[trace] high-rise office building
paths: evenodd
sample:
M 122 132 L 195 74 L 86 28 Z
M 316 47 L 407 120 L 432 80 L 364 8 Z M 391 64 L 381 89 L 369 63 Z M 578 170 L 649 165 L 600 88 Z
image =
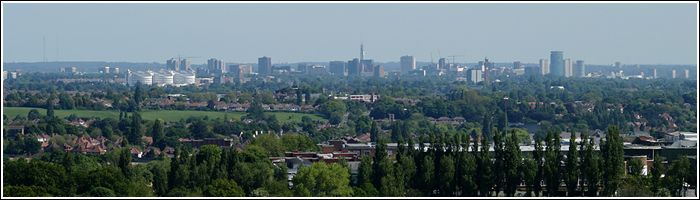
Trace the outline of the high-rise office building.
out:
M 687 69 L 684 70 L 684 75 L 685 79 L 689 79 L 689 70 Z
M 340 76 L 345 76 L 346 74 L 346 62 L 342 61 L 330 61 L 329 64 L 330 73 Z
M 483 80 L 482 76 L 483 72 L 479 69 L 471 69 L 469 70 L 468 71 L 469 82 L 470 80 L 473 84 L 474 83 L 482 82 Z
M 118 67 L 114 67 L 112 71 L 114 74 L 119 74 L 120 72 L 120 68 Z
M 584 61 L 582 60 L 578 60 L 575 62 L 574 69 L 574 76 L 577 77 L 585 77 L 586 75 Z
M 513 64 L 513 69 L 518 69 L 522 67 L 522 65 L 520 61 L 514 61 Z
M 653 77 L 654 79 L 658 78 L 657 74 L 657 70 L 655 67 L 653 70 Z
M 674 68 L 672 71 L 672 78 L 675 79 L 677 77 L 676 72 L 676 71 Z
M 272 67 L 271 58 L 269 57 L 263 56 L 265 57 L 260 57 L 258 60 L 258 74 L 264 75 L 271 74 L 272 72 Z
M 491 62 L 489 62 L 488 58 L 485 58 L 482 65 L 481 66 L 481 71 L 483 74 L 481 77 L 483 78 L 481 79 L 487 83 L 490 83 L 489 70 L 493 67 Z
M 374 71 L 374 67 L 373 60 L 371 59 L 367 59 L 365 60 L 361 60 L 362 68 L 362 72 L 365 74 L 369 74 L 371 75 Z
M 355 59 L 348 61 L 347 68 L 347 70 L 348 76 L 360 76 L 362 73 L 362 69 L 361 64 L 359 59 L 355 58 Z
M 374 77 L 379 78 L 381 78 L 385 76 L 384 67 L 382 65 L 378 65 L 374 67 Z
M 570 58 L 568 58 L 564 60 L 564 67 L 565 65 L 564 72 L 564 76 L 567 77 L 571 77 L 573 74 L 573 68 L 572 63 Z
M 541 71 L 539 67 L 523 67 L 524 71 L 524 75 L 528 76 L 532 76 L 541 75 Z
M 228 69 L 226 67 L 225 63 L 221 60 L 213 58 L 207 60 L 207 68 L 208 68 L 210 73 L 215 73 L 219 74 L 224 73 L 228 73 Z
M 191 67 L 191 61 L 187 59 L 183 59 L 181 60 L 180 61 L 180 71 L 186 71 L 190 72 L 194 70 Z
M 447 63 L 445 58 L 441 58 L 438 60 L 438 64 L 437 69 L 446 69 L 448 68 Z
M 232 81 L 236 82 L 243 83 L 245 82 L 245 77 L 246 75 L 251 73 L 252 71 L 252 67 L 251 65 L 243 64 L 236 64 L 232 65 L 229 65 L 229 71 L 233 74 L 234 80 Z
M 620 64 L 622 63 L 618 61 L 614 63 L 614 65 L 616 68 L 620 68 L 622 65 Z
M 550 73 L 550 69 L 549 60 L 547 59 L 541 59 L 539 60 L 539 64 L 540 74 L 542 75 L 546 75 Z
M 172 58 L 166 61 L 166 68 L 169 70 L 175 71 L 179 71 L 180 69 L 180 60 L 173 58 Z
M 401 74 L 407 74 L 411 71 L 416 69 L 416 61 L 414 57 L 412 56 L 402 56 L 401 58 L 400 56 Z
M 550 66 L 551 74 L 555 76 L 565 76 L 565 65 L 562 51 L 551 51 L 550 60 Z

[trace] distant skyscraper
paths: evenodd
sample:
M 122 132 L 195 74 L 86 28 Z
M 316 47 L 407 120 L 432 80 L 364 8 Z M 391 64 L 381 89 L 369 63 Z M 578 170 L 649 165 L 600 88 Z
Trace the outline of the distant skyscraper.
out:
M 689 79 L 689 70 L 687 69 L 684 70 L 684 75 L 685 79 Z
M 586 75 L 584 61 L 582 60 L 578 60 L 575 62 L 574 69 L 574 76 L 577 77 L 585 77 Z
M 342 61 L 331 61 L 329 64 L 330 73 L 340 76 L 345 76 L 346 74 L 346 62 Z
M 482 76 L 483 72 L 481 70 L 477 69 L 470 69 L 469 71 L 468 69 L 468 73 L 469 81 L 472 81 L 470 82 L 475 83 L 482 82 L 483 80 Z
M 517 69 L 521 68 L 522 65 L 520 61 L 516 61 L 514 62 L 513 63 L 513 69 Z
M 441 69 L 446 69 L 448 68 L 447 63 L 445 58 L 440 58 L 438 62 L 438 67 L 436 68 Z
M 110 72 L 110 67 L 109 66 L 106 66 L 102 67 L 102 73 L 105 74 L 109 74 Z
M 412 56 L 404 56 L 400 57 L 401 70 L 401 74 L 407 74 L 411 71 L 416 69 L 416 61 L 414 57 Z
M 676 71 L 674 68 L 672 71 L 672 77 L 674 80 L 677 76 L 676 75 Z
M 112 70 L 114 74 L 119 74 L 120 72 L 120 68 L 118 67 L 114 67 L 114 69 Z
M 180 61 L 180 71 L 187 71 L 189 72 L 193 71 L 191 67 L 191 61 L 187 59 L 183 59 L 181 60 Z
M 524 75 L 531 76 L 541 75 L 541 71 L 539 67 L 523 67 L 524 71 Z
M 362 70 L 360 60 L 356 58 L 355 59 L 348 61 L 347 67 L 348 75 L 349 76 L 359 76 L 362 74 Z
M 550 69 L 549 60 L 547 59 L 540 59 L 539 62 L 540 74 L 542 75 L 546 75 L 550 73 Z
M 379 78 L 385 77 L 384 76 L 384 67 L 382 65 L 378 65 L 374 67 L 374 77 Z
M 657 70 L 655 67 L 653 70 L 653 77 L 654 79 L 658 78 L 657 74 Z
M 483 73 L 482 78 L 482 80 L 486 82 L 486 83 L 490 83 L 491 79 L 490 81 L 489 73 L 489 69 L 493 67 L 492 65 L 487 58 L 484 58 L 483 64 L 481 66 L 481 72 Z
M 367 59 L 365 60 L 361 60 L 362 68 L 362 72 L 365 74 L 369 74 L 370 77 L 373 72 L 374 72 L 374 64 L 372 59 Z
M 208 68 L 210 73 L 218 73 L 216 74 L 226 73 L 228 72 L 228 68 L 227 70 L 225 63 L 221 60 L 213 58 L 207 60 L 207 68 Z
M 571 59 L 568 58 L 564 60 L 564 67 L 565 65 L 564 72 L 564 76 L 567 77 L 571 77 L 573 74 L 573 67 Z
M 621 66 L 621 62 L 618 61 L 614 63 L 614 65 L 616 68 L 620 68 Z
M 233 65 L 229 65 L 229 70 L 233 75 L 234 79 L 233 81 L 240 83 L 244 83 L 245 81 L 245 75 L 250 74 L 252 71 L 252 66 L 243 64 L 237 64 Z
M 263 56 L 265 57 L 260 57 L 258 60 L 258 73 L 262 75 L 272 74 L 272 67 L 271 58 L 269 57 Z
M 179 71 L 180 69 L 180 60 L 173 58 L 172 58 L 166 61 L 166 68 L 169 70 L 175 71 Z
M 252 73 L 253 72 L 252 67 L 252 65 L 246 64 L 235 64 L 233 65 L 229 65 L 230 71 L 234 72 L 240 72 L 244 74 L 242 75 L 247 75 Z
M 550 60 L 551 64 L 550 65 L 551 74 L 555 76 L 565 76 L 565 65 L 562 51 L 551 51 Z

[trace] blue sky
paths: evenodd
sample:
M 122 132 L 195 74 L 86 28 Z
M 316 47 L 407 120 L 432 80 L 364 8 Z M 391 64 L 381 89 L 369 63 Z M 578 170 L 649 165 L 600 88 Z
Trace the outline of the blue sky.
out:
M 230 62 L 256 62 L 258 57 L 271 56 L 274 63 L 308 61 L 348 60 L 359 56 L 359 43 L 364 43 L 367 57 L 381 62 L 396 61 L 403 55 L 414 55 L 418 61 L 430 61 L 432 53 L 434 58 L 457 55 L 457 62 L 475 62 L 486 57 L 498 62 L 518 61 L 535 64 L 540 58 L 548 58 L 550 50 L 563 50 L 565 58 L 585 60 L 588 64 L 611 64 L 616 61 L 628 64 L 697 64 L 697 4 L 442 4 L 19 4 L 7 4 L 3 3 L 3 62 L 30 62 L 43 60 L 42 37 L 46 40 L 46 56 L 48 61 L 109 61 L 162 62 L 173 56 L 193 57 L 193 63 L 203 63 L 212 56 Z

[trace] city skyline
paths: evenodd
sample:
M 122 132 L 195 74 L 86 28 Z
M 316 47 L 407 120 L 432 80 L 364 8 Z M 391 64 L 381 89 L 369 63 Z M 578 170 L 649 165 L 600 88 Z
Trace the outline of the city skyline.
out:
M 571 60 L 585 60 L 587 64 L 611 64 L 615 62 L 641 64 L 695 64 L 697 60 L 697 8 L 692 4 L 431 4 L 141 4 L 6 4 L 3 15 L 5 34 L 3 62 L 42 62 L 45 56 L 47 61 L 103 61 L 160 62 L 172 57 L 192 57 L 192 63 L 205 63 L 208 58 L 216 58 L 228 62 L 255 63 L 257 58 L 264 56 L 272 57 L 276 63 L 346 61 L 355 58 L 360 44 L 365 46 L 365 59 L 371 59 L 375 62 L 399 62 L 401 56 L 412 55 L 418 63 L 455 56 L 458 63 L 474 62 L 486 57 L 496 61 L 534 63 L 549 57 L 548 52 L 557 50 L 564 51 Z M 355 23 L 362 27 L 357 31 L 346 28 Z M 352 10 L 365 10 L 362 15 L 352 15 Z M 431 28 L 435 23 L 443 26 Z M 88 20 L 80 16 L 92 16 Z M 492 16 L 484 20 L 483 15 Z

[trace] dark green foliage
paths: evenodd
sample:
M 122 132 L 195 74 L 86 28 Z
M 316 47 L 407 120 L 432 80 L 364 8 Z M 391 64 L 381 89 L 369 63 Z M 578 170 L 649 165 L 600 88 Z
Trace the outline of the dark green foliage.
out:
M 333 197 L 350 196 L 354 193 L 349 184 L 349 174 L 345 167 L 335 164 L 315 163 L 308 167 L 303 167 L 299 170 L 297 175 L 292 180 L 294 184 L 293 189 L 295 196 L 310 196 L 319 197 L 329 196 Z
M 208 185 L 206 190 L 204 191 L 204 195 L 208 197 L 243 197 L 245 194 L 235 181 L 228 179 L 217 179 L 211 183 L 213 184 Z
M 197 119 L 190 125 L 189 130 L 192 134 L 193 138 L 197 139 L 210 138 L 214 135 L 213 134 L 211 130 L 211 127 L 205 120 L 201 119 Z
M 599 151 L 594 151 L 594 142 L 590 137 L 589 139 L 585 134 L 582 138 L 583 148 L 584 146 L 581 168 L 582 183 L 586 185 L 586 188 L 583 188 L 585 196 L 598 196 L 598 190 L 601 178 L 601 165 L 602 161 L 599 156 Z
M 111 189 L 103 187 L 94 187 L 88 192 L 88 196 L 95 197 L 116 197 L 115 193 Z
M 479 196 L 486 197 L 484 196 L 489 196 L 494 182 L 492 176 L 492 167 L 493 163 L 491 161 L 491 154 L 489 151 L 490 146 L 487 141 L 486 137 L 481 136 L 481 148 L 477 156 L 477 172 L 480 172 L 475 174 L 476 178 L 475 179 L 478 184 Z M 476 148 L 479 145 L 475 145 Z
M 547 137 L 545 141 L 546 149 L 544 155 L 545 160 L 544 165 L 544 179 L 546 187 L 546 192 L 547 196 L 558 196 L 559 187 L 561 183 L 561 171 L 559 170 L 561 160 L 560 149 L 560 138 L 558 133 L 554 131 L 548 131 Z
M 674 196 L 684 196 L 683 192 L 684 184 L 692 180 L 691 176 L 695 176 L 697 175 L 691 172 L 695 171 L 691 169 L 691 167 L 688 157 L 682 156 L 677 160 L 673 161 L 673 162 L 669 168 L 667 177 L 665 178 L 667 183 L 668 188 Z
M 520 150 L 518 143 L 518 138 L 515 131 L 511 129 L 510 133 L 506 139 L 503 158 L 504 160 L 505 181 L 504 193 L 508 196 L 514 196 L 518 185 L 522 182 L 523 178 L 521 172 L 522 168 L 521 166 L 522 158 Z
M 641 176 L 643 167 L 644 165 L 643 161 L 639 159 L 632 159 L 627 162 L 628 167 L 627 172 L 627 174 L 630 176 Z
M 657 154 L 656 154 L 653 159 L 654 159 L 653 164 L 651 167 L 650 176 L 651 174 L 651 181 L 652 185 L 651 190 L 653 193 L 657 193 L 660 189 L 664 187 L 663 182 L 664 182 L 661 176 L 661 175 L 666 173 L 666 168 L 664 164 L 662 163 L 664 159 L 664 158 Z
M 604 196 L 613 196 L 619 187 L 621 183 L 624 172 L 623 147 L 622 140 L 620 135 L 619 130 L 616 126 L 610 126 L 607 131 L 606 140 L 601 146 L 602 157 L 604 158 L 603 177 L 603 192 L 602 190 Z
M 30 110 L 27 116 L 28 121 L 29 120 L 33 120 L 41 118 L 41 115 L 38 110 L 34 109 Z
M 164 128 L 163 121 L 158 119 L 159 120 L 155 120 L 151 130 L 151 136 L 153 140 L 153 145 L 154 145 L 162 149 L 165 147 L 165 143 L 163 140 L 165 137 L 165 133 Z
M 127 134 L 127 139 L 130 144 L 138 145 L 141 144 L 142 140 L 142 136 L 144 135 L 144 131 L 142 125 L 142 121 L 141 116 L 138 112 L 134 112 L 131 117 L 131 123 L 129 129 L 128 136 Z
M 565 175 L 565 179 L 567 190 L 568 196 L 575 196 L 578 188 L 578 184 L 580 176 L 580 170 L 579 155 L 578 148 L 576 140 L 576 134 L 572 131 L 569 143 L 570 143 L 568 152 L 567 153 L 567 157 L 565 161 L 566 168 Z
M 372 184 L 372 176 L 373 172 L 372 171 L 372 161 L 370 157 L 368 156 L 362 156 L 359 168 L 358 167 L 357 184 L 355 185 L 362 186 L 366 184 Z M 373 184 L 371 188 L 374 188 Z
M 521 177 L 522 175 L 522 181 L 526 186 L 527 187 L 525 196 L 530 197 L 536 196 L 537 195 L 533 193 L 533 189 L 535 184 L 539 184 L 539 182 L 536 182 L 537 178 L 536 179 L 538 169 L 537 162 L 536 160 L 529 158 L 525 158 L 522 162 L 520 166 L 520 171 L 522 172 Z

